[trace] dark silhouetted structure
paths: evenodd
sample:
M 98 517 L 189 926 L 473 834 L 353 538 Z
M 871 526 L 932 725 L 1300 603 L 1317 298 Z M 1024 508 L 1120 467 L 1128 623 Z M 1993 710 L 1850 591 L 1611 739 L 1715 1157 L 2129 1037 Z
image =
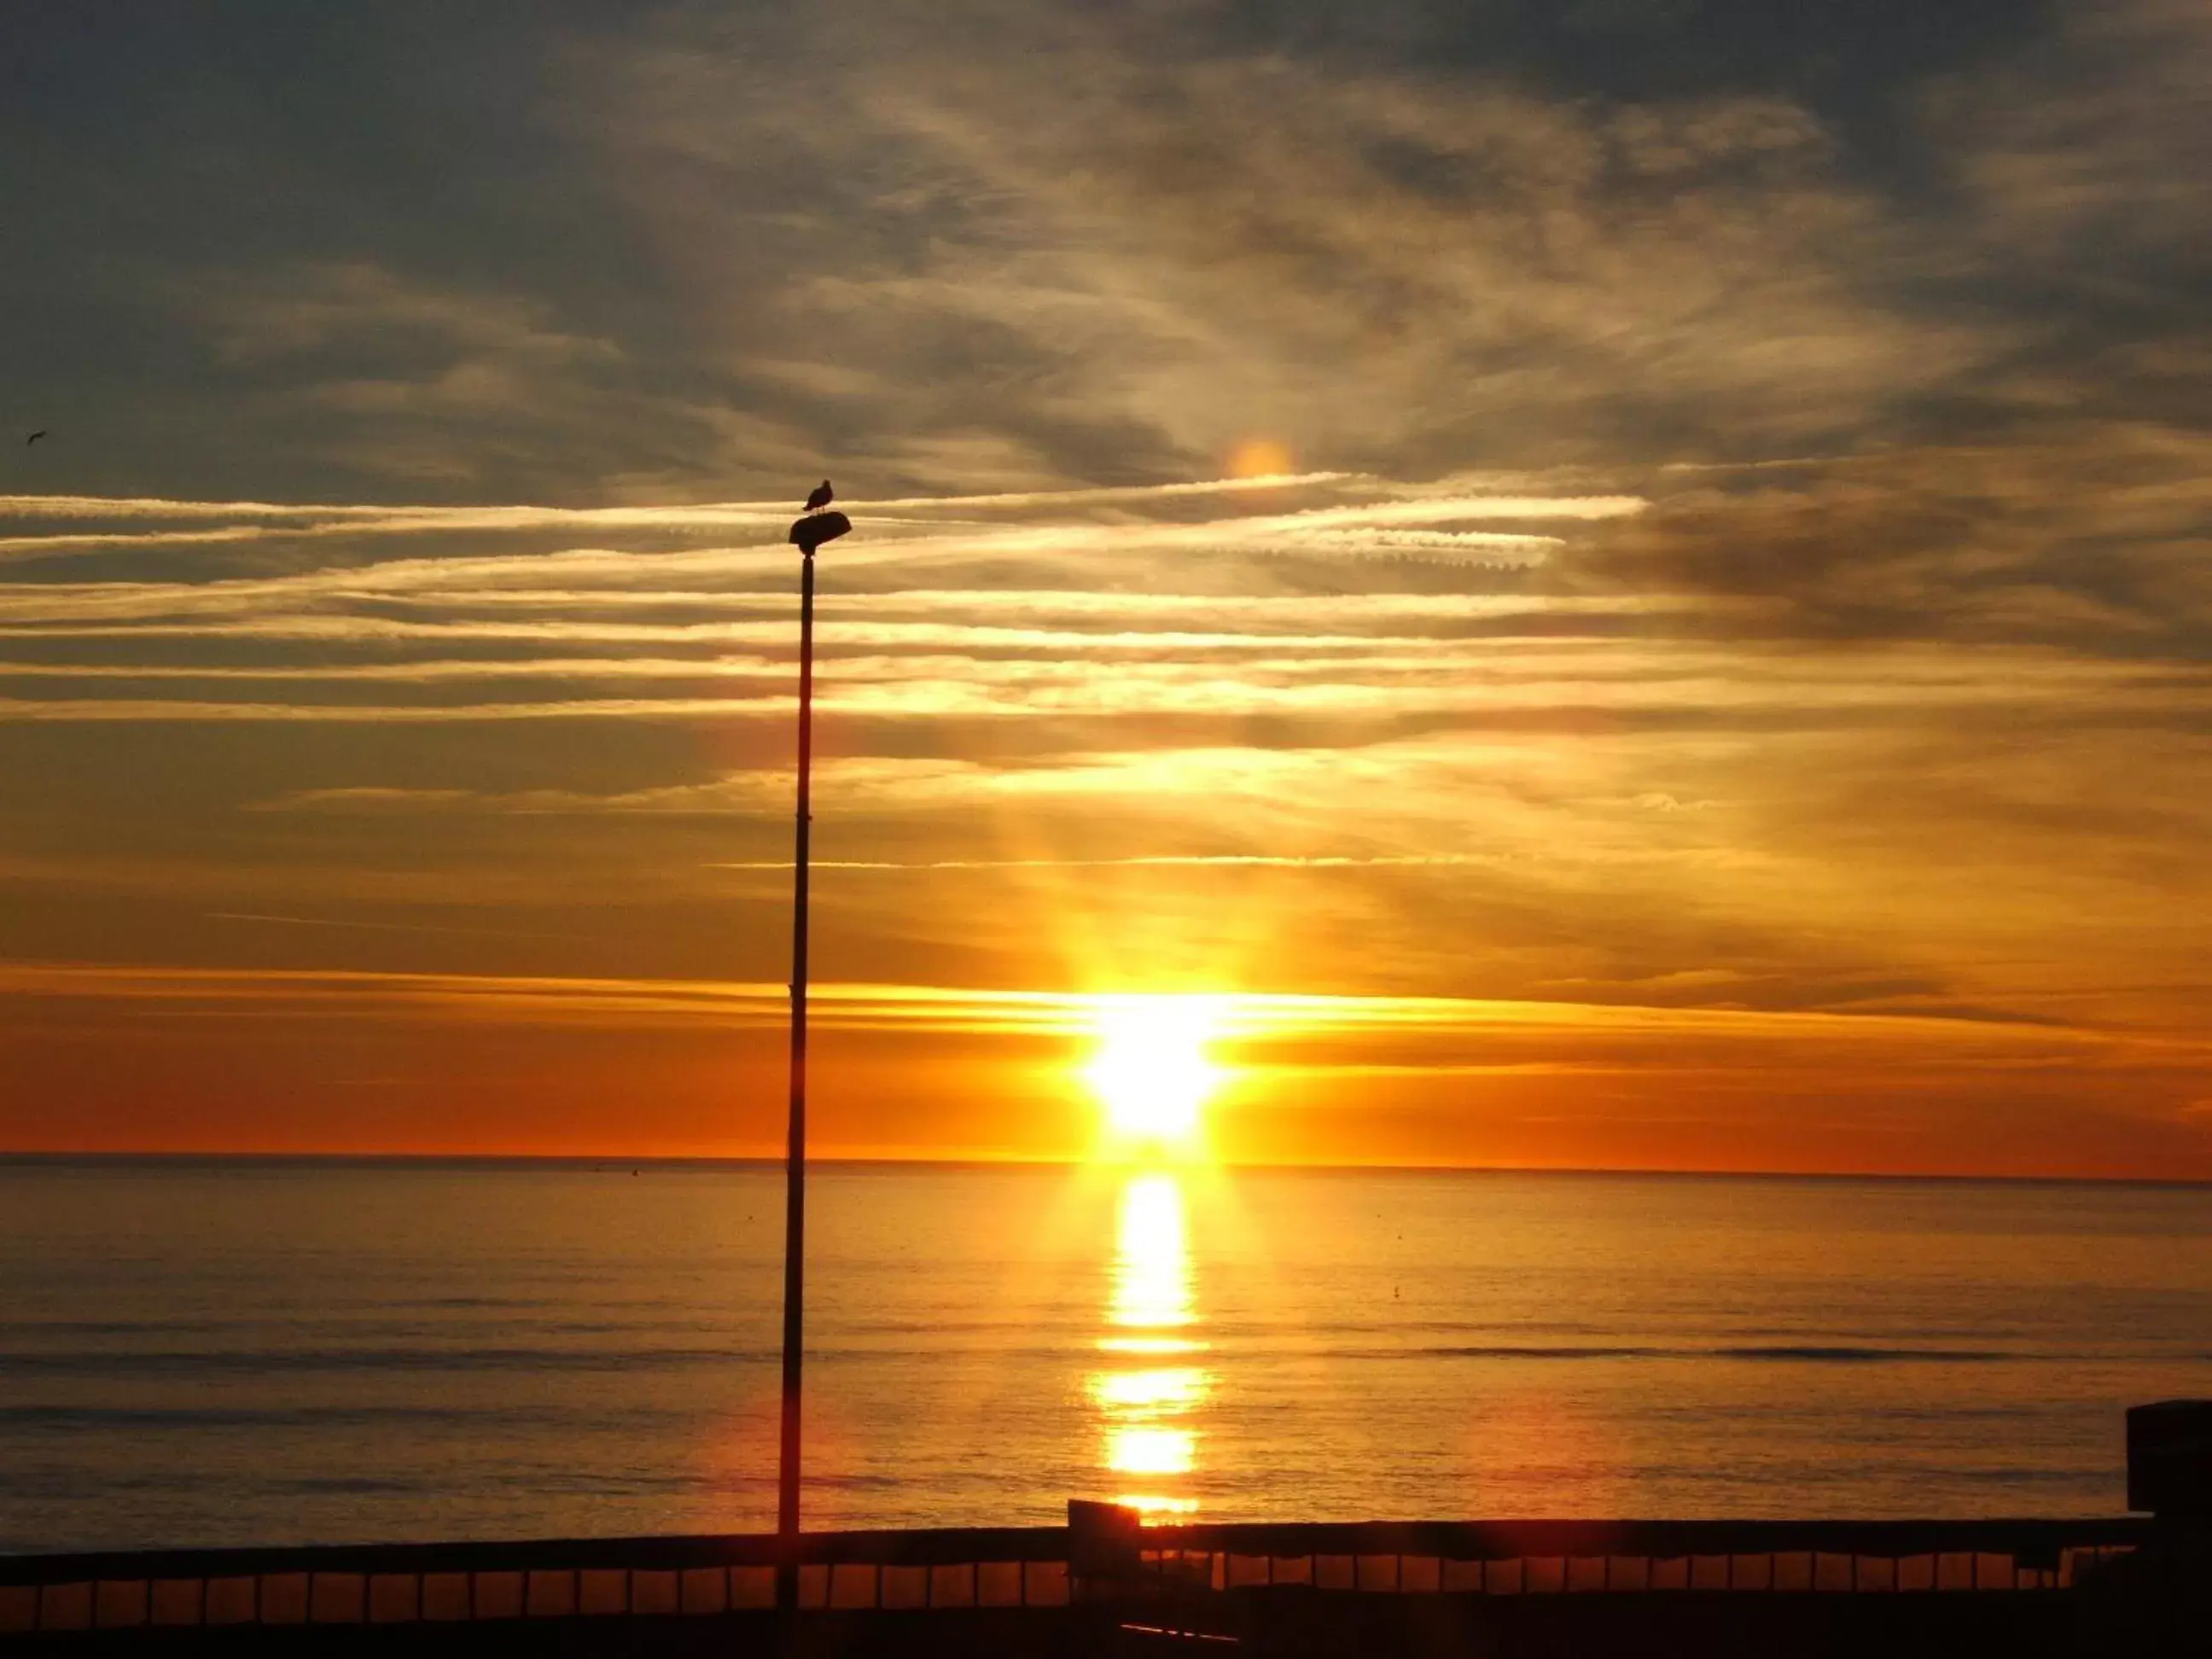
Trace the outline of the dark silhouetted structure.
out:
M 553 1659 L 794 1653 L 1037 1659 L 1149 1654 L 1429 1659 L 2059 1659 L 2194 1654 L 2187 1577 L 2130 1573 L 2157 1553 L 2165 1523 L 2148 1519 L 1958 1522 L 1664 1522 L 1606 1521 L 1137 1525 L 1127 1514 L 1071 1514 L 1069 1526 L 1 1558 L 0 1651 L 138 1659 L 213 1659 L 283 1650 L 347 1659 L 416 1659 L 447 1653 Z M 787 1576 L 797 1595 L 777 1606 Z
M 101 1659 L 220 1659 L 282 1650 L 343 1659 L 424 1659 L 425 1654 L 510 1655 L 524 1659 L 727 1659 L 732 1653 L 966 1656 L 969 1659 L 1243 1653 L 1278 1659 L 2066 1659 L 2201 1655 L 2212 1620 L 2212 1541 L 2200 1452 L 2212 1401 L 2145 1407 L 2130 1416 L 2130 1491 L 2158 1501 L 2154 1516 L 1966 1521 L 1529 1521 L 1145 1525 L 1136 1511 L 1108 1504 L 1071 1502 L 1066 1526 L 617 1539 L 0 1557 L 0 1652 Z
M 803 554 L 791 1000 L 785 1261 L 778 1480 L 777 1533 L 790 1550 L 777 1565 L 776 1603 L 787 1610 L 797 1607 L 799 1596 L 797 1544 L 800 1521 L 805 1173 L 806 1041 L 811 802 L 811 748 L 815 557 L 818 547 L 851 530 L 843 514 L 811 510 L 792 526 L 788 538 Z M 830 499 L 827 479 L 808 499 L 811 510 Z

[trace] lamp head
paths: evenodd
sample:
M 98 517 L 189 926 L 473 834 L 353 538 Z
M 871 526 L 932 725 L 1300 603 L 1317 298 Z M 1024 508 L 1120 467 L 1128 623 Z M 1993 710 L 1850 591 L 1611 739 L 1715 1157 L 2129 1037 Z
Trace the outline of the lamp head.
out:
M 833 510 L 811 514 L 796 520 L 791 527 L 788 541 L 799 548 L 803 555 L 811 558 L 821 544 L 848 533 L 853 526 L 845 514 Z

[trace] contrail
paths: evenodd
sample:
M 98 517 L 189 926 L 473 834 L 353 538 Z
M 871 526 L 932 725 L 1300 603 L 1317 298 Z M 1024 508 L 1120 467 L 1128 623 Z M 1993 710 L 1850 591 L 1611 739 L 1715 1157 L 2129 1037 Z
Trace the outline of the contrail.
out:
M 202 912 L 204 919 L 234 921 L 263 924 L 407 933 L 549 939 L 574 939 L 579 935 L 502 929 L 475 928 L 293 916 L 260 913 Z

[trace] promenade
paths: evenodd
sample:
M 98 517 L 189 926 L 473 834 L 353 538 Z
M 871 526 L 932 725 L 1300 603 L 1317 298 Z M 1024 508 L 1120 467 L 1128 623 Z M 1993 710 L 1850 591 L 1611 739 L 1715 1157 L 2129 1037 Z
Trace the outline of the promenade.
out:
M 2150 1519 L 1929 1522 L 1550 1522 L 1164 1526 L 1103 1539 L 1085 1527 L 815 1533 L 799 1539 L 796 1611 L 775 1610 L 775 1580 L 786 1547 L 774 1534 L 0 1558 L 0 1640 L 10 1653 L 174 1656 L 270 1651 L 399 1656 L 438 1651 L 559 1655 L 789 1652 L 872 1654 L 1203 1653 L 1490 1655 L 2072 1655 L 2159 1650 L 2165 1594 L 2143 1595 L 2142 1567 L 2179 1534 Z

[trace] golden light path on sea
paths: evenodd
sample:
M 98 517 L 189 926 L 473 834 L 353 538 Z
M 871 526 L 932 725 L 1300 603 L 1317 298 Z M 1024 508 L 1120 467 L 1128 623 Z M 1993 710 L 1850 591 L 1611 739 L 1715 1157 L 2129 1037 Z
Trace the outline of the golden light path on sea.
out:
M 1120 1487 L 1115 1500 L 1150 1515 L 1188 1515 L 1199 1506 L 1188 1485 L 1198 1462 L 1200 1437 L 1190 1420 L 1213 1389 L 1213 1375 L 1195 1359 L 1208 1346 L 1199 1338 L 1183 1187 L 1175 1172 L 1150 1170 L 1127 1175 L 1118 1198 L 1116 1251 L 1110 1272 L 1099 1368 L 1089 1378 L 1089 1393 L 1099 1413 L 1103 1468 Z

